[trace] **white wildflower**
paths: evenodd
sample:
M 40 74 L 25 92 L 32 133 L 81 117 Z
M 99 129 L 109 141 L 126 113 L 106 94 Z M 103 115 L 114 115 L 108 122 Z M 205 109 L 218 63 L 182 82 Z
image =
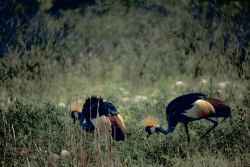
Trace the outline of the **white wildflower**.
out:
M 66 104 L 61 102 L 59 104 L 58 102 L 58 107 L 62 108 L 66 108 Z
M 205 84 L 203 85 L 207 84 L 207 80 L 206 79 L 202 79 L 201 82 L 201 84 Z
M 229 83 L 228 81 L 222 81 L 224 82 L 219 82 L 218 84 L 221 89 L 225 88 Z
M 60 155 L 63 157 L 69 156 L 69 152 L 66 150 L 62 150 Z
M 147 96 L 137 95 L 135 96 L 134 97 L 134 102 L 139 102 L 148 100 Z
M 184 85 L 186 84 L 182 81 L 176 81 L 175 86 L 180 87 L 186 86 Z

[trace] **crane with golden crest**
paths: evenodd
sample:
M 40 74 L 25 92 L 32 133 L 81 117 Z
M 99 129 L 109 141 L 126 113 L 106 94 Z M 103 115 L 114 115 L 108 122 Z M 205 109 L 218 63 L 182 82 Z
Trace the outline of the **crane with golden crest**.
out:
M 123 118 L 121 116 L 114 105 L 112 103 L 104 101 L 102 98 L 94 96 L 90 96 L 92 97 L 87 98 L 85 102 L 81 101 L 72 103 L 69 106 L 70 115 L 73 120 L 73 124 L 74 123 L 78 120 L 80 123 L 80 127 L 87 132 L 92 133 L 96 130 L 100 131 L 101 132 L 111 132 L 111 134 L 114 140 L 119 141 L 120 141 L 124 140 L 125 136 L 125 126 Z
M 214 117 L 222 117 L 227 118 L 231 115 L 231 110 L 229 106 L 222 100 L 210 97 L 204 94 L 200 93 L 189 93 L 191 94 L 186 94 L 178 97 L 171 101 L 168 105 L 166 109 L 166 113 L 168 124 L 168 128 L 165 129 L 159 125 L 159 120 L 154 117 L 148 117 L 142 121 L 149 138 L 149 136 L 154 133 L 160 133 L 167 134 L 172 133 L 179 122 L 184 124 L 186 134 L 188 143 L 190 142 L 190 138 L 188 126 L 189 122 L 204 119 L 213 123 L 213 126 L 204 133 L 200 138 L 203 138 L 216 127 L 217 127 L 218 123 L 217 121 L 212 119 Z

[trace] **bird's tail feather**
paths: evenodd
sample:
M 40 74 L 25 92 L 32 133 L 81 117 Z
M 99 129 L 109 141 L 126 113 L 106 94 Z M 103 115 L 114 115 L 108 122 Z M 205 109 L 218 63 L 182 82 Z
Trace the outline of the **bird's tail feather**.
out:
M 231 109 L 224 101 L 216 99 L 207 99 L 205 100 L 212 104 L 215 110 L 214 116 L 217 117 L 222 117 L 226 118 L 229 117 L 231 113 Z

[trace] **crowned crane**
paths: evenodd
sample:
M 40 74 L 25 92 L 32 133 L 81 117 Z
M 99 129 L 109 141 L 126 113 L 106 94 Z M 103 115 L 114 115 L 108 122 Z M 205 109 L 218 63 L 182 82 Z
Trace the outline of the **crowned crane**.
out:
M 190 143 L 190 138 L 188 126 L 188 123 L 192 121 L 203 119 L 207 120 L 213 123 L 213 126 L 204 133 L 200 138 L 203 138 L 218 125 L 218 122 L 210 118 L 217 117 L 222 117 L 227 118 L 230 116 L 231 110 L 230 108 L 224 101 L 210 97 L 204 94 L 198 93 L 189 93 L 191 94 L 186 94 L 178 97 L 171 101 L 168 105 L 166 109 L 166 114 L 168 123 L 168 127 L 169 128 L 165 129 L 158 124 L 157 120 L 148 119 L 144 121 L 145 129 L 149 136 L 154 133 L 160 133 L 167 134 L 172 133 L 179 122 L 184 124 L 187 137 L 187 142 Z
M 70 113 L 71 118 L 73 119 L 73 123 L 75 123 L 77 119 L 78 120 L 80 121 L 80 127 L 87 132 L 92 133 L 97 129 L 101 131 L 110 131 L 113 138 L 117 141 L 119 141 L 124 140 L 125 136 L 125 126 L 123 118 L 120 115 L 116 108 L 112 103 L 104 101 L 103 99 L 95 96 L 91 97 L 86 99 L 85 103 L 81 102 L 79 102 L 71 103 L 69 107 Z

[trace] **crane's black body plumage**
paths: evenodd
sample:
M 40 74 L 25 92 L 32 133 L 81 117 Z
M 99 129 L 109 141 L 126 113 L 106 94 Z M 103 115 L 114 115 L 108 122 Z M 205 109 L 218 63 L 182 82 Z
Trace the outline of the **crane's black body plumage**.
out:
M 81 128 L 85 130 L 86 132 L 93 133 L 95 129 L 95 126 L 92 121 L 103 116 L 105 116 L 106 117 L 108 122 L 105 123 L 111 125 L 112 135 L 113 138 L 118 141 L 120 140 L 124 140 L 125 136 L 125 126 L 122 118 L 116 108 L 112 103 L 104 101 L 103 99 L 95 96 L 91 96 L 91 97 L 86 99 L 85 103 L 83 104 L 82 111 L 78 112 L 79 116 L 79 119 Z M 74 111 L 71 112 L 71 117 L 74 118 Z
M 173 123 L 177 121 L 178 122 L 187 123 L 195 119 L 186 116 L 182 114 L 184 111 L 189 109 L 192 108 L 194 102 L 200 99 L 204 99 L 208 97 L 207 96 L 203 94 L 199 93 L 190 93 L 192 94 L 188 94 L 180 96 L 171 101 L 168 105 L 166 109 L 166 115 L 168 119 L 169 122 L 173 122 Z M 199 119 L 201 119 L 200 117 Z
M 86 99 L 85 104 L 84 102 L 82 113 L 84 118 L 89 118 L 87 119 L 96 118 L 98 114 L 99 117 L 104 115 L 107 116 L 114 116 L 119 114 L 119 113 L 116 108 L 112 103 L 108 102 L 104 102 L 102 98 L 98 98 L 94 96 L 90 97 L 91 98 Z
M 203 136 L 202 134 L 202 138 L 204 137 L 212 130 L 216 127 L 218 123 L 210 118 L 213 117 L 222 117 L 226 118 L 229 117 L 231 111 L 229 106 L 225 104 L 225 102 L 221 100 L 212 98 L 204 94 L 200 93 L 189 93 L 191 94 L 186 94 L 178 97 L 171 101 L 168 105 L 166 109 L 166 114 L 168 122 L 168 129 L 164 129 L 161 127 L 156 127 L 156 131 L 163 132 L 161 133 L 167 134 L 173 132 L 176 126 L 179 122 L 184 124 L 186 131 L 188 143 L 190 139 L 188 131 L 188 124 L 189 122 L 201 119 L 205 119 L 213 123 L 214 124 L 212 128 L 208 129 L 208 130 Z
M 118 117 L 119 113 L 116 108 L 112 103 L 104 101 L 103 100 L 102 98 L 98 98 L 98 97 L 93 96 L 85 100 L 83 107 L 82 114 L 80 118 L 86 120 L 86 122 L 90 125 L 89 128 L 89 132 L 92 132 L 94 129 L 92 123 L 90 122 L 90 118 L 91 119 L 99 117 L 104 116 L 108 117 L 111 123 L 112 135 L 113 138 L 118 141 L 120 140 L 124 140 L 124 135 L 125 131 L 124 126 L 120 119 L 120 117 Z

